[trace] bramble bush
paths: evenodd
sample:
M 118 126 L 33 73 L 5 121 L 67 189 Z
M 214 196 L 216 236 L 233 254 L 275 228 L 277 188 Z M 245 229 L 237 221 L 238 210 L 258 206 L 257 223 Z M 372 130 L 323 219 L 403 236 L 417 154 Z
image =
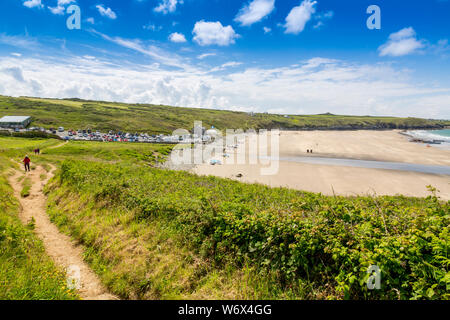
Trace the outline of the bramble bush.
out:
M 334 197 L 282 188 L 271 188 L 256 184 L 245 184 L 235 181 L 212 177 L 202 177 L 183 172 L 119 165 L 107 165 L 84 161 L 64 161 L 58 179 L 58 183 L 82 195 L 92 194 L 92 200 L 104 206 L 118 207 L 135 212 L 136 219 L 142 223 L 151 223 L 156 220 L 163 221 L 177 233 L 192 249 L 201 254 L 217 267 L 233 264 L 238 268 L 248 263 L 255 267 L 260 276 L 276 274 L 277 285 L 290 289 L 302 278 L 319 286 L 331 287 L 335 298 L 354 299 L 449 299 L 450 280 L 448 248 L 450 240 L 449 232 L 450 202 L 443 202 L 434 194 L 422 199 L 399 196 L 371 197 Z M 377 265 L 381 270 L 381 290 L 368 290 L 366 284 L 368 278 L 367 269 L 372 265 Z

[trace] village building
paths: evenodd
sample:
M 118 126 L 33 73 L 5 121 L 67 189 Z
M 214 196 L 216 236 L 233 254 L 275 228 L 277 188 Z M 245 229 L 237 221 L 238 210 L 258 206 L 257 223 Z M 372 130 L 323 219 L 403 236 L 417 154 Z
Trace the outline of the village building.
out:
M 16 128 L 21 129 L 25 128 L 31 123 L 32 119 L 31 117 L 27 116 L 5 116 L 0 119 L 0 128 L 9 128 L 14 129 Z

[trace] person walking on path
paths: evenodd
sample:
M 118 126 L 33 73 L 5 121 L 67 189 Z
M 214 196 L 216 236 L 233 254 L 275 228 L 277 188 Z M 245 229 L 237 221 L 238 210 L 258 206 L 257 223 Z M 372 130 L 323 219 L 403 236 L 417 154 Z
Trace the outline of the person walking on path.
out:
M 25 168 L 25 172 L 28 172 L 26 171 L 30 172 L 30 163 L 31 161 L 29 157 L 27 156 L 26 155 L 23 161 Z

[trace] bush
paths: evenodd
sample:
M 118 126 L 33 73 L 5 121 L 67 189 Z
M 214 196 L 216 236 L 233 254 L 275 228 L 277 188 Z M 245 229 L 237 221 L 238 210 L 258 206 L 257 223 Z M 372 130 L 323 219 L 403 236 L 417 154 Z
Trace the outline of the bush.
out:
M 450 282 L 448 247 L 450 242 L 449 229 L 450 202 L 441 203 L 435 195 L 422 199 L 401 197 L 332 197 L 280 188 L 270 188 L 262 185 L 248 184 L 212 177 L 200 177 L 186 173 L 116 165 L 109 165 L 78 161 L 64 161 L 58 182 L 83 196 L 93 195 L 92 201 L 101 202 L 103 206 L 119 206 L 137 213 L 135 218 L 144 223 L 162 221 L 177 232 L 192 249 L 210 259 L 211 263 L 219 267 L 231 264 L 240 267 L 249 264 L 256 267 L 260 274 L 275 274 L 278 285 L 288 288 L 305 278 L 318 286 L 332 287 L 337 297 L 352 299 L 448 299 Z M 377 265 L 382 271 L 382 290 L 370 291 L 366 287 L 367 270 L 370 265 Z

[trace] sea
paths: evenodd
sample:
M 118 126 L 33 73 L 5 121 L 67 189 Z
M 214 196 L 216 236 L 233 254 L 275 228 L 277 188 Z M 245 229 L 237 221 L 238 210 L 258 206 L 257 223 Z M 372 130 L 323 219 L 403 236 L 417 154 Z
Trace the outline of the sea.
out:
M 444 129 L 442 130 L 416 130 L 408 131 L 407 134 L 412 137 L 415 138 L 430 141 L 434 140 L 438 140 L 442 141 L 441 144 L 435 145 L 432 146 L 442 147 L 440 148 L 450 149 L 450 129 Z

